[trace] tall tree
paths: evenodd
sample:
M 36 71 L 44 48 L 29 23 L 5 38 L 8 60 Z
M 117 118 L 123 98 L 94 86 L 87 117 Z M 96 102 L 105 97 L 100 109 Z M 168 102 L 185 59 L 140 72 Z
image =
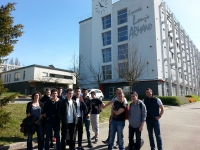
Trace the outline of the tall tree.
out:
M 134 44 L 131 48 L 127 47 L 126 46 L 122 52 L 123 54 L 120 59 L 118 57 L 118 63 L 116 67 L 116 71 L 118 72 L 120 78 L 124 79 L 127 83 L 128 82 L 130 88 L 129 91 L 130 92 L 132 91 L 132 87 L 134 83 L 136 83 L 139 78 L 140 77 L 141 77 L 144 72 L 147 65 L 146 61 L 145 60 L 142 56 L 142 55 L 138 53 L 138 48 L 136 44 Z
M 10 65 L 14 65 L 14 61 L 12 57 L 9 62 Z
M 103 76 L 102 68 L 99 62 L 98 65 L 99 66 L 94 67 L 92 63 L 91 61 L 89 65 L 88 66 L 88 67 L 90 71 L 91 78 L 96 85 L 97 83 L 100 90 L 100 84 L 104 81 Z
M 2 5 L 0 8 L 0 66 L 6 60 L 5 57 L 10 54 L 13 50 L 14 48 L 14 44 L 16 44 L 18 40 L 16 39 L 21 36 L 22 36 L 23 32 L 23 25 L 21 24 L 13 25 L 14 21 L 14 17 L 11 14 L 11 12 L 15 10 L 15 7 L 14 7 L 16 3 L 8 3 L 8 4 L 4 6 Z M 0 81 L 0 128 L 2 128 L 10 119 L 10 115 L 9 113 L 5 111 L 4 106 L 10 102 L 11 101 L 13 101 L 16 96 L 16 94 L 6 97 L 1 97 L 2 93 L 6 92 L 8 90 L 4 88 L 2 81 Z
M 84 62 L 84 60 L 83 56 L 79 55 L 81 56 L 77 56 L 74 52 L 74 56 L 73 54 L 71 61 L 69 63 L 70 66 L 69 69 L 70 70 L 74 73 L 72 73 L 74 78 L 75 78 L 76 83 L 75 84 L 76 87 L 80 87 L 80 82 L 83 80 L 87 80 L 87 75 L 84 71 L 84 66 L 83 68 L 84 64 L 83 66 Z
M 20 66 L 20 63 L 17 57 L 15 59 L 15 64 L 16 66 Z

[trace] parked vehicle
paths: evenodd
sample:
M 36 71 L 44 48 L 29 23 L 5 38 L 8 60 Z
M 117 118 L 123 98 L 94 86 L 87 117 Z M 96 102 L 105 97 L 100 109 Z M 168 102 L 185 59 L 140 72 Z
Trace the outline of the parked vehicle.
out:
M 88 95 L 87 95 L 91 100 L 92 96 L 91 98 L 91 92 L 94 91 L 95 91 L 96 95 L 96 98 L 100 99 L 102 101 L 104 97 L 103 92 L 102 94 L 101 90 L 97 89 L 88 89 Z

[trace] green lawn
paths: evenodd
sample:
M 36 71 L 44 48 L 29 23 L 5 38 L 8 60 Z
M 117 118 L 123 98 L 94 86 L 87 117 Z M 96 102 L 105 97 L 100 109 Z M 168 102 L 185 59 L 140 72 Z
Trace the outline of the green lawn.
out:
M 7 104 L 9 105 L 5 106 L 6 110 L 10 112 L 11 112 L 11 118 L 12 118 L 10 122 L 8 123 L 4 129 L 0 129 L 0 146 L 3 145 L 7 145 L 11 143 L 18 142 L 26 140 L 27 137 L 26 137 L 19 131 L 20 127 L 20 125 L 22 121 L 25 117 L 26 105 L 28 104 Z M 106 107 L 108 108 L 103 109 L 100 115 L 100 122 L 108 122 L 110 114 L 110 106 Z M 107 103 L 109 101 L 104 101 L 104 103 Z
M 9 105 L 5 106 L 6 110 L 10 112 L 11 112 L 11 121 L 7 124 L 5 128 L 1 129 L 0 130 L 0 146 L 2 145 L 6 145 L 10 143 L 19 142 L 17 141 L 22 141 L 27 138 L 19 131 L 21 122 L 25 116 L 26 104 L 7 104 Z

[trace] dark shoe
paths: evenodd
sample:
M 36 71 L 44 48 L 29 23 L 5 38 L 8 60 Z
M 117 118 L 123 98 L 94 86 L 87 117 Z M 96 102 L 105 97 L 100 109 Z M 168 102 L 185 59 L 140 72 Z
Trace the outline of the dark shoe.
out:
M 90 148 L 94 147 L 92 146 L 94 145 L 90 142 L 92 141 L 89 141 L 87 146 Z
M 105 143 L 104 144 L 108 145 L 108 140 L 105 140 L 101 142 Z
M 85 149 L 81 146 L 80 146 L 76 149 L 79 150 L 83 150 Z
M 54 148 L 54 144 L 52 142 L 49 146 L 50 148 Z
M 95 136 L 94 136 L 90 139 L 93 140 L 95 139 Z
M 118 149 L 118 145 L 117 142 L 115 146 L 113 146 L 114 149 Z
M 95 143 L 97 143 L 98 142 L 98 138 L 95 138 Z

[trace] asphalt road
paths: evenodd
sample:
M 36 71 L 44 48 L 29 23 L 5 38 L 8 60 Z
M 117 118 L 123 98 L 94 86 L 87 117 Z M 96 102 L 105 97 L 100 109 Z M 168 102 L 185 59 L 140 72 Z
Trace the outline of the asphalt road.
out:
M 200 102 L 190 104 L 179 107 L 171 107 L 166 109 L 165 112 L 160 120 L 161 126 L 161 131 L 163 142 L 163 149 L 166 150 L 200 150 L 200 118 L 199 120 L 200 112 Z M 106 139 L 107 138 L 108 128 L 108 123 L 105 123 L 100 125 L 100 129 L 99 140 L 97 144 L 94 144 L 94 147 L 90 150 L 106 150 L 107 146 L 102 143 L 101 141 Z M 150 150 L 149 142 L 148 138 L 148 134 L 145 126 L 143 131 L 142 133 L 142 137 L 144 140 L 144 144 L 141 150 Z M 25 143 L 18 143 L 11 145 L 10 149 L 19 149 L 24 150 L 26 145 Z M 126 126 L 124 129 L 124 136 L 125 146 L 128 146 L 128 122 L 126 122 Z M 83 145 L 86 150 L 89 149 L 85 146 L 87 145 L 86 136 L 86 132 L 84 132 L 83 135 Z M 33 149 L 37 149 L 36 147 Z

